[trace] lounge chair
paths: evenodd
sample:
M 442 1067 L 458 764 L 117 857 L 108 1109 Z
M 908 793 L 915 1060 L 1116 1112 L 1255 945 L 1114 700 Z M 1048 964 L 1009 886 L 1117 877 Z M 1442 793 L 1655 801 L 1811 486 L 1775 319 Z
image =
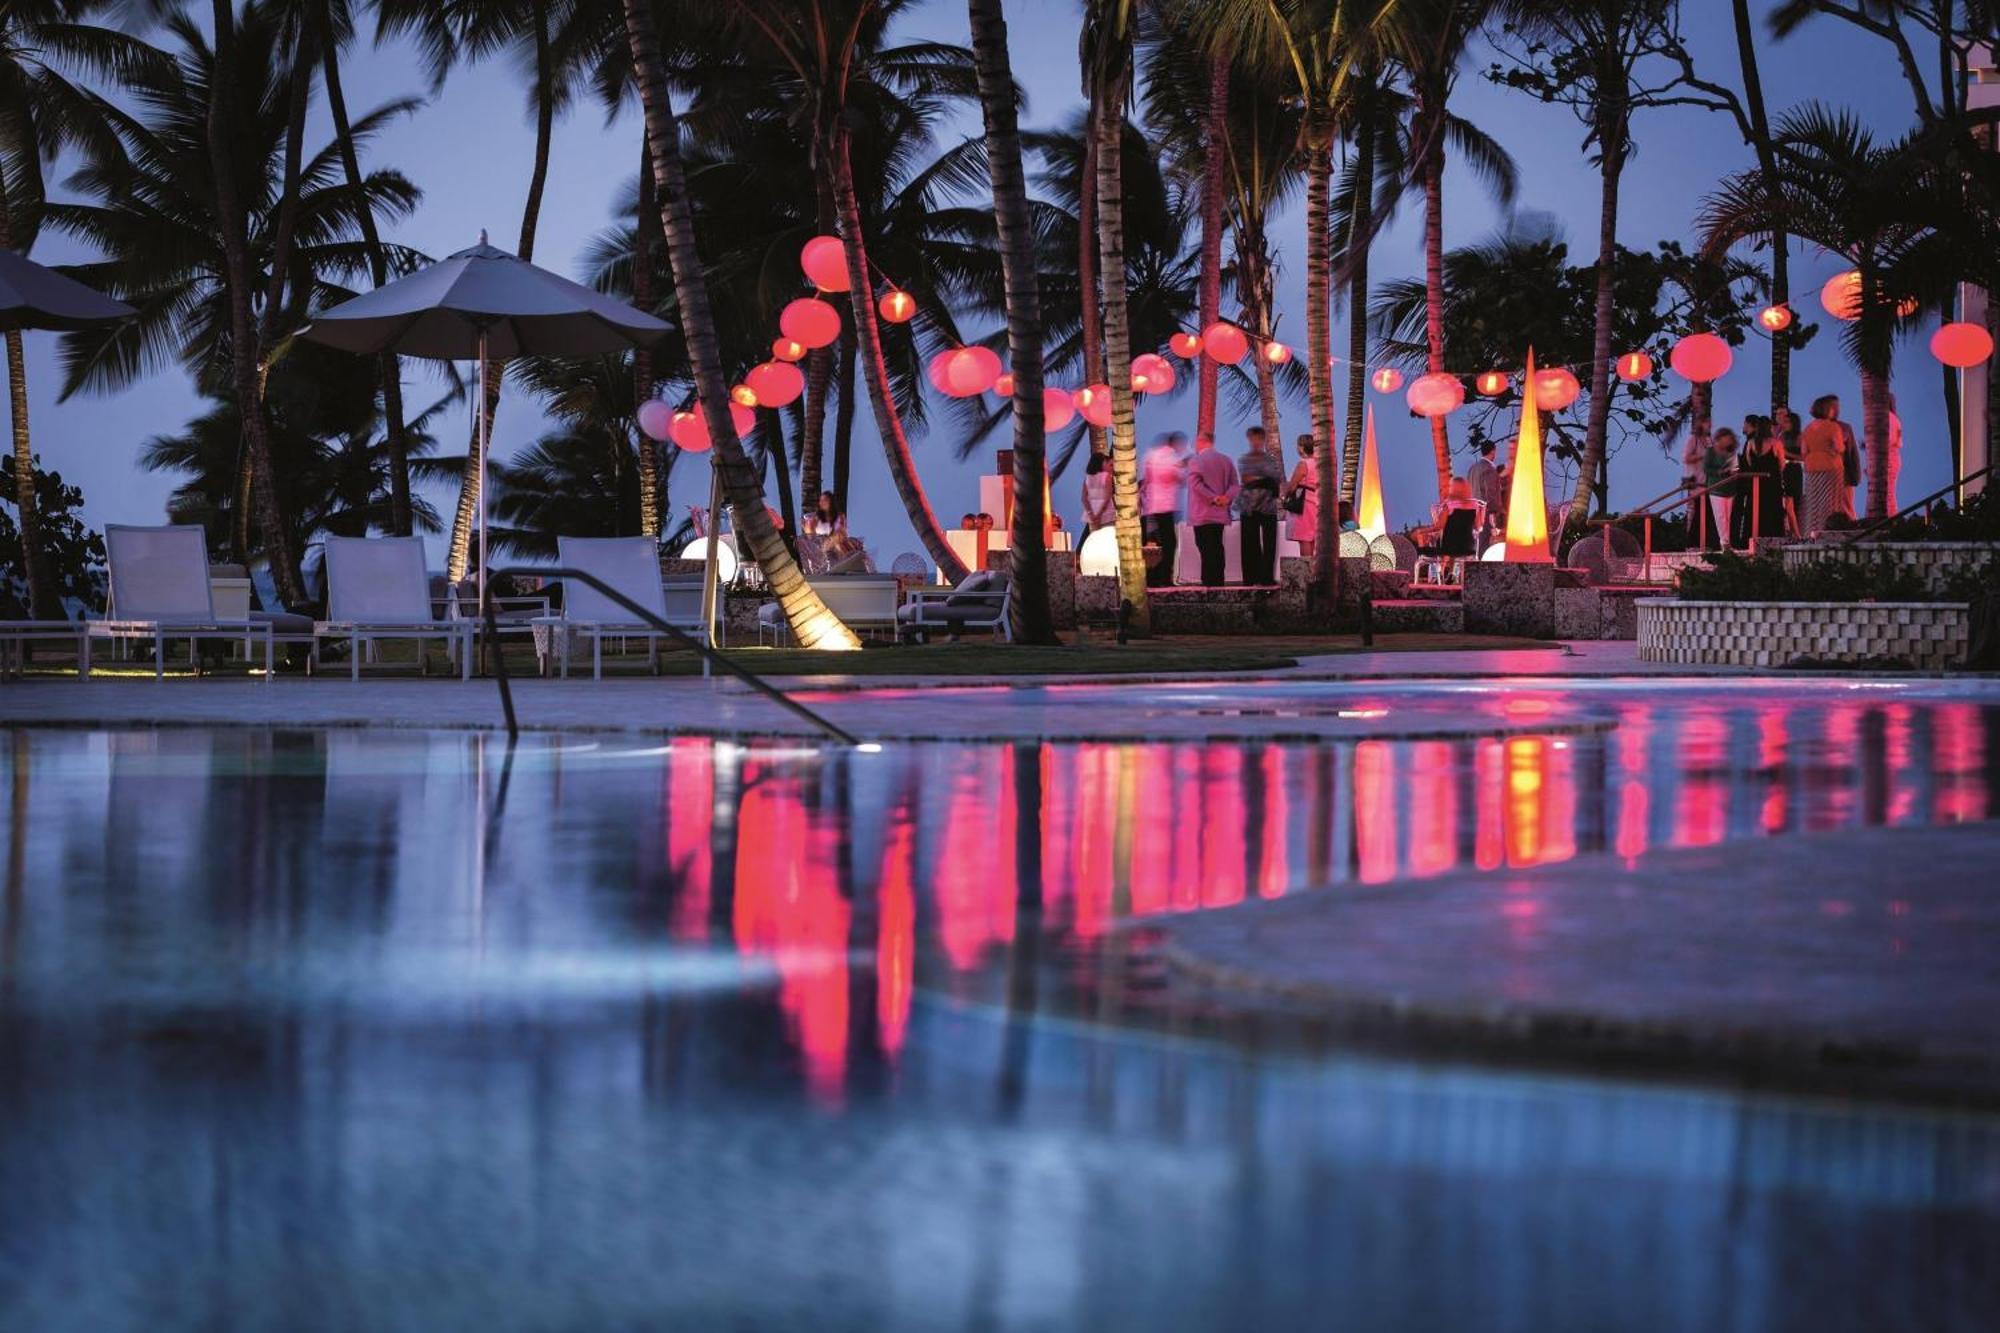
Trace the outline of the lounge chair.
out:
M 136 526 L 107 524 L 105 536 L 110 581 L 106 616 L 86 622 L 80 671 L 87 677 L 91 668 L 91 644 L 103 639 L 121 647 L 135 640 L 152 642 L 156 676 L 163 676 L 167 643 L 186 639 L 191 663 L 198 667 L 197 641 L 220 640 L 242 645 L 247 661 L 258 641 L 263 645 L 266 680 L 274 669 L 274 638 L 270 622 L 216 614 L 205 533 L 199 525 Z
M 660 549 L 653 537 L 558 538 L 558 563 L 588 573 L 659 619 L 697 638 L 702 632 L 698 581 L 690 604 L 685 585 L 676 585 L 672 606 L 661 572 Z M 646 641 L 649 668 L 657 669 L 658 642 L 677 637 L 655 626 L 581 579 L 564 580 L 564 604 L 560 614 L 535 617 L 537 646 L 549 645 L 543 656 L 543 670 L 552 654 L 562 676 L 567 678 L 574 639 L 589 638 L 592 650 L 593 680 L 602 678 L 602 649 L 605 639 Z
M 346 639 L 350 650 L 350 678 L 358 680 L 362 658 L 381 640 L 410 639 L 417 643 L 420 670 L 427 640 L 443 640 L 449 660 L 458 663 L 462 679 L 471 679 L 475 621 L 437 617 L 430 594 L 423 542 L 415 537 L 356 538 L 328 536 L 324 548 L 328 598 L 327 619 L 314 625 L 315 640 Z
M 909 593 L 897 614 L 900 635 L 926 640 L 930 631 L 943 630 L 956 639 L 965 629 L 989 629 L 1002 641 L 1011 642 L 1011 630 L 1007 610 L 1010 576 L 1004 572 L 980 571 L 968 575 L 953 589 L 917 589 Z
M 860 573 L 828 573 L 808 577 L 806 581 L 829 611 L 856 632 L 883 631 L 894 633 L 899 627 L 899 583 L 895 576 Z M 759 607 L 759 631 L 760 643 L 768 634 L 774 643 L 789 642 L 790 633 L 780 605 L 774 600 Z

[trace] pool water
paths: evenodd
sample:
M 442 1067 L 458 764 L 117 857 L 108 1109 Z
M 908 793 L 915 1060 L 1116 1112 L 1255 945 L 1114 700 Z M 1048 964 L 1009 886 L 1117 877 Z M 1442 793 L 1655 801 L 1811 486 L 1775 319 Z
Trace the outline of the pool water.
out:
M 775 743 L 462 733 L 230 730 L 0 732 L 7 833 L 0 972 L 0 1328 L 1522 1328 L 1991 1328 L 2000 1316 L 2000 1123 L 1995 1118 L 1354 1054 L 1261 1050 L 1182 1036 L 1155 979 L 1121 972 L 1105 939 L 1124 921 L 1278 895 L 1836 829 L 1989 820 L 2000 810 L 2000 706 L 1948 684 L 1869 688 L 1713 683 L 1697 687 L 1358 687 L 1179 698 L 1180 711 L 1282 713 L 1339 739 L 904 745 L 865 755 Z

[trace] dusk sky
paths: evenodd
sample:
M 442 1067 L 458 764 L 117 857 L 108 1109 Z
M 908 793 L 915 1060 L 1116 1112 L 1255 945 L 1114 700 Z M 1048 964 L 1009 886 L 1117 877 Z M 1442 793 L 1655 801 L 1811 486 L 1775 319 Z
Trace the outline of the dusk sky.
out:
M 402 169 L 426 196 L 397 239 L 439 257 L 472 242 L 484 227 L 503 246 L 515 238 L 533 139 L 512 65 L 495 61 L 457 73 L 429 106 L 380 137 L 370 161 Z M 179 368 L 163 369 L 121 395 L 56 403 L 55 337 L 29 336 L 31 410 L 41 462 L 84 487 L 87 522 L 159 522 L 173 477 L 141 471 L 136 460 L 147 436 L 175 429 L 198 410 L 198 400 Z M 1595 252 L 1597 180 L 1572 113 L 1486 83 L 1484 50 L 1468 61 L 1454 105 L 1511 150 L 1521 169 L 1520 211 L 1552 214 L 1571 243 L 1573 262 L 1587 262 Z M 1698 203 L 1720 175 L 1751 163 L 1730 119 L 1698 109 L 1641 112 L 1635 127 L 1637 153 L 1625 176 L 1619 240 L 1638 250 L 1670 237 L 1687 240 Z M 1837 97 L 1884 139 L 1900 134 L 1910 123 L 1909 94 L 1881 43 L 1844 25 L 1821 19 L 1785 42 L 1766 40 L 1762 68 L 1773 119 L 1809 97 Z M 629 112 L 608 126 L 595 105 L 584 105 L 559 126 L 536 260 L 573 276 L 589 238 L 604 226 L 638 156 L 638 119 Z M 1011 0 L 1014 69 L 1028 92 L 1025 124 L 1045 128 L 1065 122 L 1080 108 L 1076 52 L 1080 7 L 1075 0 Z M 1907 501 L 1949 480 L 1949 449 L 1937 367 L 1919 338 L 1900 346 L 1896 371 L 1907 438 L 1900 494 Z M 1428 434 L 1395 398 L 1373 394 L 1391 526 L 1417 521 L 1432 498 Z M 870 417 L 863 410 L 855 437 L 853 526 L 880 558 L 919 549 L 890 487 Z M 976 504 L 975 474 L 991 468 L 991 452 L 957 463 L 945 413 L 915 449 L 934 506 L 948 524 Z M 348 99 L 358 110 L 426 87 L 411 51 L 393 46 L 352 57 Z M 1801 409 L 1820 392 L 1842 393 L 1850 418 L 1859 415 L 1858 383 L 1831 330 L 1793 362 L 1793 399 Z M 1684 7 L 1690 44 L 1705 75 L 1733 86 L 1739 81 L 1728 4 L 1695 0 Z M 1284 335 L 1296 345 L 1304 336 L 1301 212 L 1295 205 L 1274 226 L 1281 268 L 1278 302 Z M 1650 444 L 1634 442 L 1613 459 L 1613 504 L 1642 502 L 1673 484 L 1679 469 Z M 1488 238 L 1503 221 L 1476 182 L 1454 169 L 1446 183 L 1446 245 L 1456 246 Z M 1753 337 L 1717 390 L 1717 424 L 1765 407 L 1768 345 Z M 1421 271 L 1419 210 L 1408 206 L 1375 247 L 1374 274 L 1380 282 Z M 967 42 L 964 5 L 934 0 L 902 25 L 903 36 Z M 495 456 L 506 458 L 537 434 L 543 424 L 525 394 L 511 392 L 498 419 Z M 1845 265 L 1820 253 L 1798 251 L 1793 266 L 1795 305 L 1819 321 L 1817 286 Z M 1192 392 L 1141 411 L 1141 436 L 1192 424 L 1195 403 Z M 678 514 L 707 495 L 706 468 L 689 458 L 672 475 L 672 504 Z M 421 362 L 405 361 L 412 405 L 431 402 L 437 385 Z M 64 237 L 49 235 L 34 257 L 55 264 L 89 257 Z M 1224 397 L 1218 435 L 1233 450 L 1248 419 Z M 1057 503 L 1071 525 L 1078 515 L 1077 476 L 1059 482 Z M 1307 427 L 1303 400 L 1284 404 L 1286 438 Z M 977 108 L 967 108 L 961 131 L 977 132 Z M 1336 321 L 1334 346 L 1345 346 L 1345 312 Z M 442 432 L 447 452 L 463 437 L 457 428 Z M 448 518 L 450 495 L 432 497 Z

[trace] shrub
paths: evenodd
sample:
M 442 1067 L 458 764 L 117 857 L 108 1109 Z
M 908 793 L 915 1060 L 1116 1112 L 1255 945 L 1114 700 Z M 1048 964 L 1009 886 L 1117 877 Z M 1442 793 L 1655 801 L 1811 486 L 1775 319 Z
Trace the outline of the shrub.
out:
M 1731 552 L 1719 552 L 1710 557 L 1710 568 L 1690 567 L 1680 572 L 1679 595 L 1684 600 L 1827 602 L 1898 601 L 1960 601 L 1964 598 L 1931 592 L 1917 573 L 1885 559 L 1872 561 L 1824 560 L 1789 573 L 1775 553 L 1749 557 Z

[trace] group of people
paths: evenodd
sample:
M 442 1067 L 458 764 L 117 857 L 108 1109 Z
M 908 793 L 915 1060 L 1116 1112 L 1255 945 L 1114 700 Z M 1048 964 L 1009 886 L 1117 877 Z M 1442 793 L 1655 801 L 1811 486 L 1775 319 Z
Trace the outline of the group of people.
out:
M 1178 527 L 1184 512 L 1200 554 L 1201 583 L 1209 588 L 1225 584 L 1227 571 L 1225 535 L 1232 519 L 1238 524 L 1241 580 L 1245 585 L 1275 585 L 1280 515 L 1289 516 L 1286 534 L 1310 558 L 1317 520 L 1317 494 L 1311 435 L 1298 437 L 1299 461 L 1288 478 L 1284 471 L 1279 447 L 1260 426 L 1246 429 L 1244 450 L 1234 461 L 1217 449 L 1212 434 L 1196 434 L 1191 450 L 1185 433 L 1172 432 L 1159 437 L 1140 463 L 1140 510 L 1145 542 L 1149 548 L 1148 585 L 1172 586 L 1179 553 Z M 1115 522 L 1110 470 L 1104 455 L 1093 453 L 1086 467 L 1083 493 L 1085 533 Z
M 1856 498 L 1866 471 L 1862 445 L 1853 428 L 1841 418 L 1838 395 L 1824 395 L 1814 400 L 1806 424 L 1789 408 L 1779 408 L 1772 416 L 1746 415 L 1741 434 L 1726 427 L 1712 431 L 1710 419 L 1698 419 L 1682 453 L 1683 483 L 1691 491 L 1707 491 L 1708 511 L 1692 510 L 1689 521 L 1701 530 L 1702 545 L 1746 548 L 1756 537 L 1810 537 L 1830 529 L 1852 528 L 1862 515 Z M 1885 458 L 1888 492 L 1887 513 L 1894 513 L 1903 431 L 1891 397 Z

